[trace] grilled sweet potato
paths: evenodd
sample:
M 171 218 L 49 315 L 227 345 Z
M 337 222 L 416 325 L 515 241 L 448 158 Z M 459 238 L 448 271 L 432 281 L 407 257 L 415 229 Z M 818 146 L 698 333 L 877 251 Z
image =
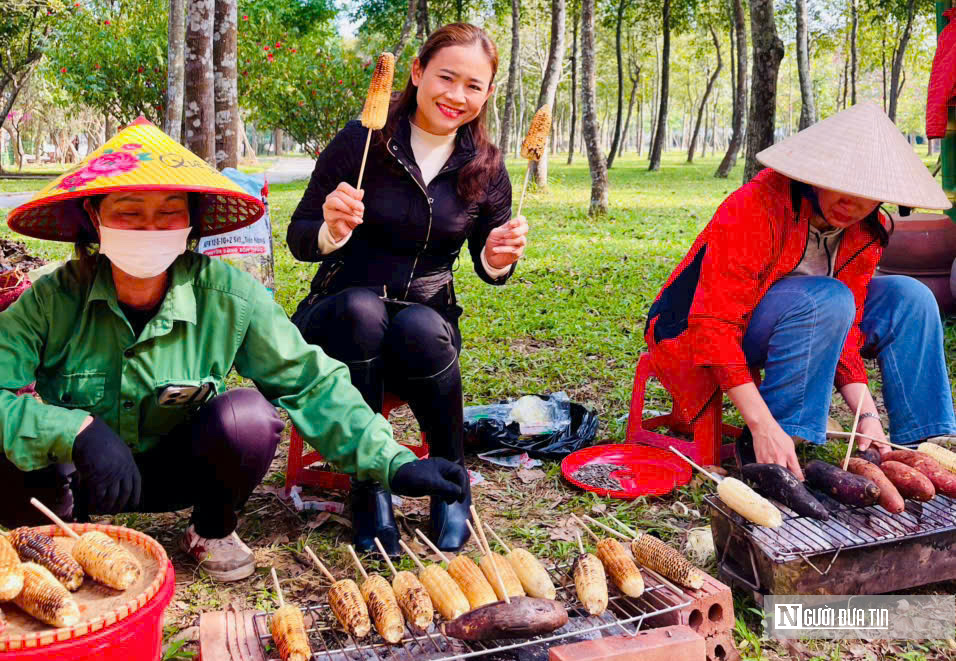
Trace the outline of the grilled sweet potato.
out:
M 821 520 L 829 519 L 829 514 L 824 507 L 788 469 L 776 464 L 768 464 L 752 463 L 742 466 L 742 476 L 757 492 L 766 497 L 772 498 L 784 504 L 802 516 L 807 516 Z
M 903 463 L 894 461 L 884 461 L 880 467 L 886 476 L 904 498 L 924 502 L 932 499 L 936 492 L 931 480 L 917 470 Z
M 901 513 L 905 508 L 903 498 L 892 482 L 880 467 L 860 457 L 852 457 L 847 464 L 850 472 L 868 479 L 874 482 L 880 490 L 879 504 L 889 512 L 894 514 Z
M 917 470 L 928 478 L 932 483 L 937 493 L 956 498 L 956 476 L 942 468 L 935 460 L 920 452 L 905 450 L 897 450 L 889 453 L 884 457 L 884 461 L 897 461 Z
M 477 641 L 500 639 L 525 638 L 551 632 L 565 625 L 568 621 L 568 615 L 563 605 L 556 601 L 529 597 L 512 597 L 510 604 L 503 601 L 499 601 L 480 607 L 462 615 L 450 622 L 442 623 L 442 631 L 446 635 L 463 640 Z
M 879 499 L 880 491 L 876 484 L 864 477 L 850 473 L 828 463 L 818 460 L 813 460 L 807 463 L 804 472 L 807 481 L 814 487 L 831 496 L 842 503 L 853 506 L 863 506 L 875 504 Z

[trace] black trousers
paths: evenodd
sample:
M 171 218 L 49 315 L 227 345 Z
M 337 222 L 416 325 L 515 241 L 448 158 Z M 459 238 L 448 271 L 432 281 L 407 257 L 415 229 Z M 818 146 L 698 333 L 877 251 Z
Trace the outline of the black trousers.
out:
M 210 400 L 193 418 L 175 428 L 155 448 L 134 456 L 142 477 L 142 497 L 138 512 L 167 512 L 193 507 L 192 520 L 198 535 L 207 538 L 224 538 L 236 529 L 237 513 L 267 472 L 274 456 L 284 425 L 273 406 L 255 389 L 232 389 Z M 89 513 L 82 511 L 83 485 L 72 464 L 58 464 L 36 471 L 22 472 L 0 453 L 0 481 L 5 495 L 0 500 L 0 523 L 7 527 L 45 524 L 50 522 L 28 502 L 35 496 L 65 520 L 84 520 Z
M 381 412 L 384 391 L 391 392 L 407 402 L 427 436 L 432 456 L 460 460 L 462 429 L 462 388 L 458 360 L 462 340 L 457 324 L 457 313 L 443 314 L 426 305 L 397 303 L 383 300 L 370 288 L 352 287 L 325 298 L 298 313 L 293 319 L 307 342 L 318 345 L 330 356 L 348 365 L 353 383 L 373 410 Z

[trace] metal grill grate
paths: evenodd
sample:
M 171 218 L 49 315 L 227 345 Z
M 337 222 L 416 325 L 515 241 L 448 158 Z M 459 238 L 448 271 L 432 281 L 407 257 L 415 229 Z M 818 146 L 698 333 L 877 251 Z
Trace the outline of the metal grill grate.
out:
M 775 529 L 758 526 L 748 521 L 732 510 L 716 496 L 706 496 L 705 500 L 716 510 L 740 529 L 775 563 L 782 563 L 822 553 L 868 547 L 904 538 L 912 538 L 956 529 L 956 501 L 940 494 L 928 502 L 905 501 L 905 511 L 899 514 L 892 514 L 880 506 L 852 507 L 844 505 L 821 493 L 814 491 L 815 495 L 830 513 L 830 520 L 823 521 L 799 515 L 777 501 L 773 501 L 784 515 L 784 525 Z
M 601 616 L 589 616 L 577 599 L 570 564 L 549 571 L 557 589 L 557 599 L 568 608 L 569 624 L 549 634 L 527 639 L 468 642 L 450 638 L 441 632 L 438 615 L 428 633 L 417 632 L 406 626 L 406 637 L 396 645 L 387 645 L 373 629 L 368 637 L 360 641 L 345 633 L 338 624 L 328 605 L 314 606 L 303 609 L 308 629 L 313 661 L 367 660 L 396 661 L 400 659 L 437 660 L 465 659 L 505 652 L 533 645 L 550 644 L 563 639 L 605 630 L 612 635 L 634 635 L 639 631 L 645 618 L 659 615 L 686 607 L 693 601 L 683 590 L 653 571 L 641 568 L 645 583 L 645 594 L 636 599 L 623 596 L 611 586 L 608 610 Z M 269 614 L 259 613 L 254 618 L 255 630 L 267 658 L 271 661 L 278 659 L 270 631 Z

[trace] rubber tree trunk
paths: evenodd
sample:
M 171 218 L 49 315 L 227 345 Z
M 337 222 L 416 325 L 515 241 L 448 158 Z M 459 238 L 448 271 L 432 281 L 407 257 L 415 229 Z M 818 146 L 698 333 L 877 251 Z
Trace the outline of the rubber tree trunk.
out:
M 640 80 L 641 66 L 636 64 L 633 59 L 629 59 L 629 68 L 628 75 L 632 86 L 630 91 L 627 112 L 621 139 L 621 149 L 618 151 L 623 151 L 624 145 L 626 145 L 626 139 L 631 126 L 631 122 L 634 104 L 637 94 L 637 90 Z
M 236 168 L 238 164 L 239 138 L 238 132 L 239 122 L 237 79 L 237 0 L 216 0 L 214 44 L 215 101 L 216 167 L 221 170 L 227 167 Z
M 850 47 L 850 76 L 849 80 L 850 88 L 850 105 L 855 105 L 857 102 L 856 88 L 857 70 L 857 46 L 858 24 L 858 11 L 857 0 L 850 0 L 851 18 Z
M 573 14 L 573 23 L 572 32 L 573 36 L 571 58 L 570 56 L 571 70 L 571 108 L 570 133 L 568 149 L 569 149 L 567 164 L 571 165 L 573 162 L 575 147 L 576 135 L 576 128 L 578 119 L 577 114 L 577 80 L 578 58 L 578 31 L 579 17 L 576 9 Z
M 719 40 L 713 26 L 709 25 L 710 32 L 714 43 L 717 60 L 715 69 L 709 79 L 700 103 L 699 109 L 688 149 L 688 154 L 687 163 L 693 163 L 694 153 L 708 100 L 722 67 L 722 62 L 720 50 Z M 706 125 L 705 127 L 705 142 L 706 140 Z
M 216 163 L 214 73 L 213 58 L 213 39 L 215 0 L 188 0 L 185 45 L 184 88 L 185 146 L 213 167 Z
M 624 89 L 622 35 L 623 14 L 627 0 L 619 0 L 617 9 L 615 38 L 616 42 L 617 88 L 617 108 L 614 134 L 607 160 L 608 170 L 612 167 L 621 142 L 622 130 Z
M 551 36 L 548 58 L 538 98 L 538 108 L 547 105 L 553 110 L 557 88 L 560 80 L 565 51 L 565 44 L 564 37 L 566 17 L 566 5 L 565 0 L 552 0 L 552 13 Z M 547 148 L 542 155 L 540 161 L 528 163 L 531 170 L 530 175 L 539 190 L 547 190 L 548 159 L 549 157 Z
M 408 0 L 408 7 L 406 15 L 399 38 L 392 50 L 392 52 L 396 59 L 399 59 L 406 46 L 411 38 L 412 32 L 412 28 L 414 24 L 418 5 L 417 0 Z
M 903 31 L 893 59 L 891 73 L 889 96 L 889 105 L 888 116 L 895 124 L 899 95 L 902 89 L 902 86 L 900 81 L 904 56 L 912 31 L 912 27 L 915 10 L 915 0 L 909 0 L 908 7 L 907 21 Z
M 731 138 L 728 144 L 727 150 L 715 174 L 719 178 L 726 178 L 734 167 L 743 142 L 744 132 L 744 118 L 747 106 L 747 89 L 748 67 L 746 26 L 742 0 L 731 0 L 736 48 L 736 77 L 733 103 L 732 128 Z
M 796 0 L 796 47 L 798 72 L 801 94 L 801 110 L 798 129 L 802 130 L 814 123 L 816 115 L 814 93 L 810 74 L 808 40 L 808 23 L 807 0 Z
M 748 182 L 762 167 L 756 159 L 756 154 L 774 143 L 774 138 L 777 80 L 779 66 L 784 54 L 784 46 L 776 31 L 773 9 L 773 0 L 751 0 L 751 22 L 753 38 L 753 55 L 754 65 L 751 90 L 751 103 L 748 124 L 746 159 L 743 179 L 744 183 Z
M 169 7 L 168 30 L 168 71 L 164 131 L 175 141 L 182 142 L 183 105 L 184 85 L 185 0 L 170 0 Z
M 599 130 L 596 103 L 596 65 L 595 61 L 596 49 L 594 6 L 595 0 L 582 0 L 581 12 L 582 16 L 582 101 L 583 113 L 582 130 L 586 147 L 592 183 L 589 215 L 593 216 L 606 214 L 608 210 L 608 176 L 606 164 L 599 140 Z
M 499 138 L 499 147 L 503 155 L 507 156 L 509 151 L 513 120 L 515 111 L 515 98 L 519 73 L 520 43 L 520 0 L 512 0 L 512 38 L 508 80 L 506 90 L 505 108 L 503 118 L 501 132 Z
M 660 100 L 659 111 L 649 165 L 649 171 L 656 171 L 660 170 L 663 147 L 667 134 L 667 119 L 669 88 L 670 21 L 670 0 L 664 0 L 662 11 L 662 25 L 663 37 L 660 78 Z

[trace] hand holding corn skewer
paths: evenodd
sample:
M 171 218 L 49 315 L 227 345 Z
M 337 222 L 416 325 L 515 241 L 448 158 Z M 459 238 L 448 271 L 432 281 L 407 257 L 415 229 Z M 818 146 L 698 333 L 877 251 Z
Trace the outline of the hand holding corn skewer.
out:
M 336 580 L 307 544 L 306 544 L 305 551 L 317 568 L 331 581 L 332 585 L 328 593 L 327 598 L 330 607 L 339 622 L 346 630 L 350 634 L 358 640 L 367 636 L 371 628 L 371 624 L 367 608 L 358 585 L 351 579 Z
M 445 620 L 453 620 L 470 610 L 469 602 L 454 579 L 437 563 L 433 563 L 427 566 L 423 565 L 415 553 L 402 540 L 398 542 L 419 568 L 419 580 L 428 592 L 434 606 Z
M 507 560 L 511 565 L 527 595 L 538 598 L 556 599 L 556 590 L 547 571 L 537 558 L 525 549 L 519 548 L 509 548 L 490 526 L 484 525 L 487 530 L 505 551 Z
M 286 605 L 278 580 L 275 569 L 271 567 L 271 574 L 279 602 L 279 609 L 274 612 L 271 619 L 271 632 L 281 657 L 282 661 L 309 661 L 311 657 L 311 652 L 305 627 L 303 614 L 300 609 L 292 605 Z
M 669 449 L 699 471 L 717 483 L 717 494 L 728 507 L 746 519 L 759 525 L 772 528 L 780 527 L 783 522 L 781 512 L 768 500 L 759 495 L 743 482 L 732 477 L 723 477 L 717 476 L 705 470 L 670 445 Z
M 608 594 L 606 577 L 602 563 L 595 555 L 585 552 L 579 533 L 576 529 L 575 534 L 580 554 L 574 563 L 572 572 L 575 583 L 578 598 L 590 615 L 600 615 L 604 613 L 608 604 Z
M 388 581 L 378 574 L 368 574 L 359 560 L 352 546 L 348 545 L 349 553 L 364 579 L 361 588 L 361 592 L 366 602 L 377 631 L 386 642 L 392 644 L 400 642 L 404 635 L 404 620 L 393 590 Z
M 472 609 L 497 601 L 497 596 L 493 588 L 477 565 L 466 555 L 460 554 L 449 560 L 419 529 L 415 531 L 431 550 L 437 554 L 447 563 L 447 572 L 456 582 L 467 599 Z
M 76 541 L 71 553 L 85 573 L 98 582 L 118 590 L 125 590 L 132 586 L 141 576 L 142 570 L 136 558 L 126 549 L 106 534 L 98 531 L 87 532 L 81 536 L 76 533 L 55 514 L 35 498 L 31 498 L 31 503 Z
M 576 515 L 571 515 L 585 531 L 595 539 L 598 557 L 601 561 L 606 571 L 611 577 L 614 583 L 624 595 L 636 598 L 641 596 L 644 591 L 644 582 L 639 570 L 625 547 L 614 538 L 598 538 Z
M 399 605 L 408 621 L 416 628 L 421 631 L 425 631 L 432 622 L 434 617 L 434 610 L 432 600 L 424 587 L 411 571 L 397 571 L 377 536 L 374 541 L 389 568 L 393 575 L 392 587 Z

